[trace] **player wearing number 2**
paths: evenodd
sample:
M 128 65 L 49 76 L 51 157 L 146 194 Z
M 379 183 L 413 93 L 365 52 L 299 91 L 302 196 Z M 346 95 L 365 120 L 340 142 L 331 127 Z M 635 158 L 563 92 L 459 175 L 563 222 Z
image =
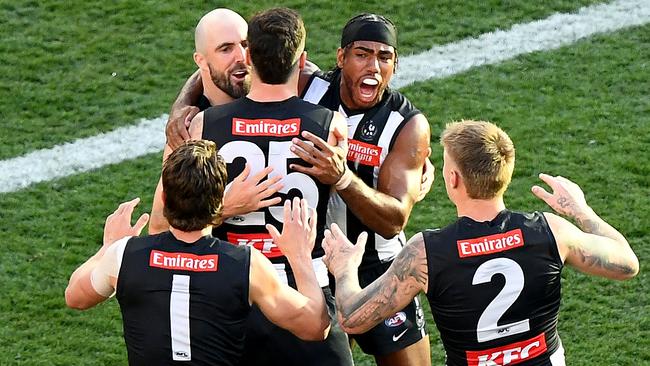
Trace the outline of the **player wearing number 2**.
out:
M 365 245 L 365 238 L 362 234 L 354 247 L 335 224 L 325 235 L 326 263 L 336 279 L 337 305 L 343 328 L 350 333 L 363 332 L 403 306 L 422 290 L 426 293 L 446 352 L 448 366 L 465 365 L 564 365 L 564 352 L 557 331 L 557 324 L 560 301 L 560 274 L 565 263 L 585 273 L 615 279 L 627 279 L 636 275 L 639 268 L 638 260 L 624 237 L 615 229 L 601 219 L 587 204 L 580 188 L 568 179 L 541 174 L 540 178 L 552 188 L 552 194 L 535 185 L 531 191 L 559 213 L 574 219 L 579 227 L 554 214 L 545 212 L 521 213 L 506 209 L 502 198 L 514 170 L 515 149 L 508 135 L 490 122 L 463 121 L 448 125 L 441 137 L 444 154 L 443 175 L 448 196 L 457 208 L 458 220 L 441 230 L 428 230 L 413 236 L 387 272 L 371 285 L 361 290 L 356 275 Z
M 123 316 L 125 341 L 130 365 L 237 365 L 242 353 L 246 318 L 255 303 L 275 323 L 306 339 L 323 340 L 330 323 L 323 295 L 311 265 L 310 254 L 316 235 L 314 211 L 302 200 L 294 199 L 293 206 L 287 201 L 283 209 L 284 227 L 281 235 L 272 226 L 268 229 L 292 264 L 300 293 L 281 283 L 271 263 L 255 249 L 234 246 L 211 236 L 212 226 L 220 222 L 223 205 L 222 199 L 226 181 L 226 163 L 217 154 L 216 145 L 209 141 L 193 141 L 181 146 L 168 157 L 163 169 L 162 177 L 165 200 L 164 214 L 171 225 L 171 230 L 155 235 L 137 237 L 149 218 L 144 213 L 132 228 L 131 216 L 139 199 L 124 203 L 106 220 L 103 247 L 73 273 L 66 291 L 66 303 L 72 308 L 85 309 L 104 301 L 115 291 Z
M 299 195 L 317 210 L 317 241 L 312 253 L 314 269 L 332 312 L 335 314 L 334 303 L 328 288 L 327 270 L 322 260 L 323 252 L 320 245 L 325 225 L 325 214 L 332 184 L 336 184 L 340 176 L 333 176 L 328 180 L 321 181 L 289 168 L 291 164 L 306 164 L 290 151 L 291 140 L 307 130 L 333 146 L 334 153 L 346 154 L 347 127 L 342 116 L 325 108 L 303 101 L 296 96 L 299 74 L 306 61 L 305 44 L 305 29 L 301 18 L 295 11 L 281 8 L 268 10 L 254 16 L 249 22 L 246 55 L 246 63 L 251 66 L 251 85 L 249 94 L 230 103 L 207 109 L 194 117 L 189 129 L 190 137 L 214 141 L 220 148 L 220 153 L 228 164 L 228 177 L 235 177 L 242 172 L 246 164 L 250 166 L 251 174 L 256 174 L 268 166 L 274 168 L 269 178 L 281 177 L 280 198 L 291 198 Z M 352 361 L 346 336 L 335 323 L 324 342 L 304 342 L 285 330 L 274 325 L 254 306 L 247 325 L 243 365 L 304 365 L 351 365 Z M 291 267 L 265 229 L 266 224 L 282 228 L 282 206 L 268 206 L 246 214 L 236 215 L 227 219 L 214 231 L 215 235 L 234 244 L 254 246 L 269 258 L 286 284 L 296 286 Z

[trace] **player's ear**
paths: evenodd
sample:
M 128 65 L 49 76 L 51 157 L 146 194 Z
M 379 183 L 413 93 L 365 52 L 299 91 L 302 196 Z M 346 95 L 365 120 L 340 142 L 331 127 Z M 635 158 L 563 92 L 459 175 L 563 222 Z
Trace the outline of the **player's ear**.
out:
M 460 185 L 460 181 L 461 179 L 460 175 L 456 170 L 452 170 L 450 173 L 450 186 L 455 189 Z
M 248 46 L 246 49 L 245 61 L 246 65 L 251 66 L 252 66 L 250 53 L 250 49 Z
M 343 66 L 345 55 L 345 49 L 340 47 L 337 50 L 337 66 L 338 68 L 342 68 Z
M 193 57 L 195 64 L 203 71 L 207 71 L 208 69 L 207 64 L 205 60 L 205 58 L 201 53 L 195 52 L 194 51 Z
M 299 58 L 298 63 L 298 65 L 300 70 L 304 69 L 307 59 L 307 52 L 305 51 L 304 50 Z

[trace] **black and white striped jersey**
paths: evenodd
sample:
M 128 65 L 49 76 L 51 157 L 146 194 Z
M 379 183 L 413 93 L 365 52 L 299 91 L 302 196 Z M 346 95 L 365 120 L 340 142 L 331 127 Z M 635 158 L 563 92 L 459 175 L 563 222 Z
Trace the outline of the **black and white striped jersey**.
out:
M 400 131 L 411 118 L 421 112 L 415 108 L 407 98 L 397 91 L 386 89 L 380 102 L 375 106 L 367 110 L 351 112 L 340 103 L 340 70 L 336 69 L 325 74 L 318 72 L 313 75 L 303 93 L 303 99 L 341 113 L 347 119 L 348 133 L 348 167 L 370 187 L 377 189 L 377 182 L 382 163 L 391 150 Z M 392 238 L 385 238 L 371 230 L 354 215 L 340 196 L 335 193 L 330 199 L 327 213 L 328 225 L 335 222 L 353 242 L 361 232 L 365 231 L 369 234 L 366 249 L 360 270 L 390 261 L 397 255 L 406 242 L 405 234 L 401 232 Z

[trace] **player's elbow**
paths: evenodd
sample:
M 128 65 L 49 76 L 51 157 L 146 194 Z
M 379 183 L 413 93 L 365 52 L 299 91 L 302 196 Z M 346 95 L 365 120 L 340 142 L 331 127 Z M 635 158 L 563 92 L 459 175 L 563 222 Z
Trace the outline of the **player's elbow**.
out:
M 323 341 L 328 336 L 330 328 L 330 323 L 328 317 L 327 321 L 315 322 L 311 325 L 305 327 L 293 333 L 302 340 L 307 341 Z
M 635 254 L 634 256 L 630 259 L 628 264 L 624 270 L 620 279 L 624 280 L 633 278 L 634 277 L 639 273 L 640 268 L 638 259 Z
M 65 298 L 66 304 L 69 308 L 79 310 L 85 310 L 91 308 L 94 304 L 91 303 L 78 294 L 74 289 L 68 286 L 65 291 Z
M 374 230 L 385 239 L 390 239 L 400 234 L 403 230 L 409 218 L 402 215 L 393 215 L 390 221 L 378 227 L 378 230 Z

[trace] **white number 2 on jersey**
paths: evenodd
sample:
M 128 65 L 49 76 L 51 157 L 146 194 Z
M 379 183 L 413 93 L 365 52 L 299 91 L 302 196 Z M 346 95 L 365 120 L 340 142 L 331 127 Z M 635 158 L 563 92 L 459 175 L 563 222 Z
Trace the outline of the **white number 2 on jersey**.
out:
M 495 258 L 487 261 L 479 266 L 473 278 L 472 284 L 475 285 L 490 282 L 495 274 L 502 274 L 505 279 L 505 285 L 499 293 L 486 308 L 481 315 L 478 321 L 477 328 L 477 338 L 478 342 L 484 342 L 508 336 L 525 332 L 530 330 L 529 319 L 502 325 L 497 324 L 499 320 L 512 304 L 516 301 L 524 287 L 524 275 L 520 266 L 513 260 L 506 258 Z
M 274 168 L 270 176 L 271 177 L 278 175 L 284 176 L 281 182 L 284 185 L 280 192 L 286 194 L 292 189 L 298 189 L 306 200 L 311 208 L 315 208 L 318 202 L 319 196 L 318 189 L 314 180 L 305 174 L 297 172 L 287 173 L 287 166 L 286 161 L 290 158 L 297 158 L 297 155 L 291 153 L 289 149 L 292 141 L 269 141 L 269 153 L 268 165 Z M 219 153 L 227 163 L 232 163 L 235 158 L 242 157 L 251 165 L 251 176 L 264 169 L 266 162 L 266 156 L 260 147 L 254 143 L 247 141 L 233 141 L 226 144 L 219 149 Z M 255 212 L 245 215 L 245 220 L 242 224 L 231 219 L 227 222 L 237 225 L 262 225 L 266 224 L 263 212 Z M 278 221 L 283 222 L 283 206 L 268 207 L 271 214 Z M 229 189 L 232 183 L 228 183 L 225 190 Z

